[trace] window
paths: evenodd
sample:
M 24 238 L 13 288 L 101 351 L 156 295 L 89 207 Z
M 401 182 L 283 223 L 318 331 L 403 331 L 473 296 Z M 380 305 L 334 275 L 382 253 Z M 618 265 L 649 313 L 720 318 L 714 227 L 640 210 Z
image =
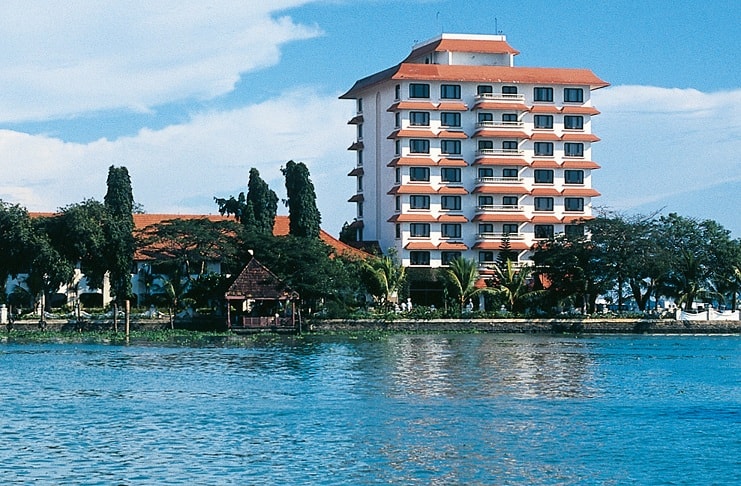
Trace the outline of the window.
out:
M 506 235 L 515 234 L 519 233 L 518 232 L 518 225 L 513 223 L 506 223 L 502 225 L 502 233 Z
M 357 99 L 357 111 L 358 113 L 362 113 L 363 111 L 363 100 L 364 99 L 361 98 Z
M 461 99 L 461 85 L 441 84 L 440 99 Z
M 479 196 L 478 199 L 478 205 L 481 206 L 493 206 L 494 202 L 493 196 Z
M 457 155 L 461 154 L 461 140 L 441 140 L 441 153 L 446 154 L 453 155 Z
M 395 99 L 398 100 L 400 99 L 401 86 L 398 84 L 396 85 L 395 86 Z
M 400 155 L 401 153 L 401 142 L 400 140 L 396 140 L 395 143 L 395 153 L 396 155 Z
M 363 136 L 363 126 L 362 124 L 358 124 L 356 127 L 357 137 L 358 140 L 362 140 Z
M 492 168 L 479 168 L 478 171 L 478 177 L 481 178 L 489 178 L 494 177 L 494 169 Z
M 516 86 L 502 86 L 502 94 L 510 94 L 510 95 L 519 93 L 518 92 L 518 90 Z
M 491 140 L 479 140 L 478 143 L 478 149 L 479 151 L 484 150 L 492 150 L 493 148 L 493 141 Z
M 534 115 L 534 128 L 539 129 L 553 129 L 553 115 Z
M 397 167 L 395 170 L 395 182 L 396 184 L 400 184 L 401 182 L 401 169 Z
M 478 227 L 478 230 L 479 234 L 490 234 L 494 233 L 494 225 L 490 223 L 480 223 Z
M 363 176 L 357 176 L 357 192 L 362 192 L 363 190 Z
M 565 184 L 584 184 L 584 172 L 581 170 L 565 170 L 564 174 Z
M 449 265 L 451 261 L 457 258 L 461 258 L 461 252 L 459 251 L 445 251 L 441 252 L 441 261 L 442 265 Z
M 479 262 L 482 263 L 490 263 L 495 261 L 494 258 L 494 252 L 492 251 L 480 251 L 479 254 Z
M 576 238 L 583 237 L 585 233 L 583 224 L 567 224 L 564 228 L 564 232 L 567 237 Z
M 409 98 L 430 98 L 430 88 L 429 84 L 415 83 L 411 83 L 409 86 Z
M 553 102 L 553 88 L 549 87 L 534 87 L 534 101 L 543 102 Z
M 410 198 L 410 209 L 430 209 L 430 200 L 429 196 L 419 195 L 411 195 Z
M 441 168 L 441 180 L 444 182 L 461 182 L 461 168 Z
M 395 126 L 396 128 L 400 128 L 401 126 L 401 113 L 397 112 L 395 114 Z
M 396 196 L 395 199 L 395 210 L 398 211 L 396 212 L 401 211 L 401 198 L 400 196 Z
M 548 239 L 553 238 L 554 234 L 554 225 L 534 225 L 534 235 L 536 239 Z
M 506 113 L 502 114 L 502 122 L 506 124 L 513 124 L 518 122 L 518 117 L 516 113 Z
M 534 182 L 542 184 L 552 184 L 554 181 L 554 170 L 536 169 L 534 172 Z
M 396 239 L 400 239 L 401 237 L 401 224 L 397 223 L 395 226 L 395 237 Z
M 410 153 L 419 153 L 428 154 L 430 145 L 429 140 L 417 139 L 410 139 Z
M 509 168 L 506 168 L 502 169 L 502 177 L 504 178 L 513 179 L 517 179 L 518 177 L 518 171 L 517 169 Z
M 410 223 L 410 237 L 430 237 L 430 227 L 429 223 Z
M 357 164 L 358 166 L 362 166 L 363 164 L 363 152 L 362 150 L 358 150 L 357 153 Z
M 410 265 L 430 265 L 430 253 L 427 251 L 410 251 Z
M 584 211 L 584 202 L 583 198 L 564 197 L 564 203 L 565 211 Z
M 569 115 L 564 115 L 564 129 L 583 130 L 583 116 Z
M 576 102 L 583 103 L 583 89 L 579 88 L 564 88 L 564 102 Z
M 409 114 L 410 126 L 429 126 L 429 122 L 430 118 L 429 112 L 425 112 L 411 111 Z
M 554 151 L 552 142 L 534 142 L 534 156 L 553 156 Z
M 442 237 L 447 238 L 461 238 L 461 224 L 441 224 L 441 233 Z
M 363 216 L 363 203 L 361 202 L 357 202 L 357 216 L 358 218 L 362 218 Z
M 517 152 L 518 150 L 518 142 L 516 141 L 502 141 L 502 149 L 506 151 L 513 152 Z
M 516 196 L 503 196 L 502 199 L 502 204 L 505 206 L 514 207 L 518 206 L 518 197 Z
M 461 210 L 461 196 L 441 196 L 441 209 L 446 210 Z
M 445 127 L 461 127 L 461 114 L 456 112 L 441 112 L 441 125 Z
M 409 172 L 410 177 L 410 181 L 430 181 L 430 171 L 428 167 L 410 167 Z
M 479 112 L 478 115 L 478 122 L 480 123 L 493 122 L 493 113 Z
M 490 85 L 478 85 L 477 88 L 477 93 L 478 95 L 491 94 L 493 93 L 493 87 Z
M 534 199 L 535 207 L 535 211 L 553 211 L 554 206 L 554 202 L 552 197 L 535 197 Z
M 570 143 L 568 142 L 564 144 L 564 152 L 565 156 L 578 157 L 583 157 L 584 153 L 584 143 Z

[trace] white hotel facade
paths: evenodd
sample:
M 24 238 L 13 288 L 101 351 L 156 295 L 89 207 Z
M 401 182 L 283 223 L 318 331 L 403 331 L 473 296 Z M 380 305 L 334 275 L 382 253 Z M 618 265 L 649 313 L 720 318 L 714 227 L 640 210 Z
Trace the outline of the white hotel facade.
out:
M 377 242 L 384 252 L 394 248 L 405 266 L 438 267 L 458 256 L 478 260 L 482 270 L 494 263 L 505 239 L 521 263 L 527 260 L 535 242 L 561 232 L 580 231 L 579 220 L 591 218 L 592 200 L 600 194 L 592 187 L 592 172 L 600 167 L 592 158 L 592 144 L 600 139 L 591 132 L 591 117 L 599 113 L 591 104 L 590 91 L 609 85 L 586 69 L 514 67 L 514 57 L 518 54 L 501 35 L 444 34 L 415 46 L 409 56 L 398 65 L 359 80 L 341 99 L 356 99 L 357 112 L 349 123 L 357 127 L 357 138 L 349 148 L 357 154 L 355 168 L 348 174 L 357 179 L 357 192 L 349 200 L 357 206 L 356 229 L 359 241 Z

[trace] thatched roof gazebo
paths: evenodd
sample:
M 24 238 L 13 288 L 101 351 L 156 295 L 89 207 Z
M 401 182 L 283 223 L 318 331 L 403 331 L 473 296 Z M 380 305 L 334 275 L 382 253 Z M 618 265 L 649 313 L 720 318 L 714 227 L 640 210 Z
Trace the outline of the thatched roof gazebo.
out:
M 225 297 L 227 304 L 227 322 L 230 329 L 237 331 L 251 332 L 264 331 L 300 332 L 300 317 L 297 313 L 297 308 L 295 304 L 299 297 L 298 293 L 292 290 L 264 265 L 252 258 L 226 292 Z

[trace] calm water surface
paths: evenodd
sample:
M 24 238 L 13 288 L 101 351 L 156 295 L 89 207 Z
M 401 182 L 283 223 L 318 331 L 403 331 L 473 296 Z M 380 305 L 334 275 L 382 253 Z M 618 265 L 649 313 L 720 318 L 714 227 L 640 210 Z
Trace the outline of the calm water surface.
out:
M 429 335 L 396 335 L 370 340 L 336 337 L 283 338 L 248 341 L 230 339 L 203 346 L 0 344 L 0 477 L 3 484 L 447 484 L 741 484 L 741 336 L 601 336 L 582 338 L 551 336 L 433 334 Z

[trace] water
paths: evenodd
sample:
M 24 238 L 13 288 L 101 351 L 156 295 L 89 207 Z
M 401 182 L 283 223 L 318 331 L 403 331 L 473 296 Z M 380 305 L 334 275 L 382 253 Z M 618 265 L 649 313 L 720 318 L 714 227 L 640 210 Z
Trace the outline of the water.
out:
M 741 338 L 737 336 L 603 336 L 580 338 L 552 336 L 434 335 L 396 335 L 370 340 L 335 337 L 280 338 L 257 341 L 217 341 L 202 347 L 173 346 L 55 345 L 0 344 L 0 477 L 3 484 L 420 484 L 668 484 L 741 484 Z

